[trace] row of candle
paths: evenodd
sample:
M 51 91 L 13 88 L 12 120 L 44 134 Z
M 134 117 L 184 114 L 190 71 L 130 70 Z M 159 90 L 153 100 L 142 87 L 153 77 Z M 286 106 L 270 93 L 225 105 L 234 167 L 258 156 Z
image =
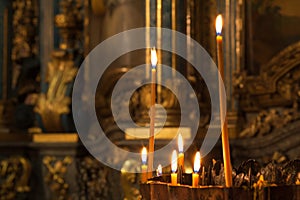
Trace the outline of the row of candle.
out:
M 222 48 L 223 40 L 221 35 L 223 22 L 222 20 L 222 16 L 218 15 L 216 19 L 217 46 L 218 64 L 219 71 L 220 75 L 219 78 L 220 118 L 221 119 L 222 145 L 224 165 L 226 187 L 232 187 L 232 177 L 230 155 L 227 123 L 225 109 L 226 103 L 226 98 L 223 93 L 221 89 L 223 84 L 224 77 L 223 54 Z M 151 175 L 153 164 L 154 140 L 154 129 L 155 109 L 156 87 L 155 89 L 156 77 L 156 73 L 157 57 L 155 49 L 152 49 L 151 52 L 152 76 L 151 93 L 151 107 L 150 126 L 149 149 L 150 154 L 149 159 L 149 167 L 148 171 L 151 173 L 143 173 L 144 179 L 149 178 L 149 174 Z M 171 179 L 172 184 L 177 184 L 177 175 L 176 173 L 178 164 L 180 174 L 184 169 L 184 161 L 183 144 L 179 144 L 183 142 L 181 134 L 180 133 L 178 137 L 179 151 L 178 157 L 177 154 L 176 149 L 172 154 L 171 166 L 172 170 Z M 194 168 L 193 181 L 193 185 L 198 185 L 199 176 L 198 174 L 200 167 L 200 154 L 201 153 L 197 152 L 195 157 Z M 146 156 L 142 154 L 142 158 L 144 158 L 142 170 L 147 171 L 146 161 L 147 159 L 147 150 L 146 152 Z M 198 163 L 198 159 L 199 161 L 199 166 Z
M 181 134 L 179 132 L 178 137 L 178 155 L 176 150 L 173 150 L 171 158 L 171 185 L 177 185 L 178 170 L 179 171 L 183 172 L 184 168 L 184 160 L 183 143 L 183 139 Z M 192 186 L 194 187 L 198 186 L 199 182 L 199 174 L 201 163 L 201 158 L 199 150 L 195 155 L 194 162 L 194 172 L 192 175 Z M 147 151 L 146 147 L 143 147 L 141 154 L 142 164 L 141 168 L 142 170 L 141 182 L 143 183 L 147 181 L 147 173 L 148 169 L 147 164 Z M 157 174 L 159 177 L 162 173 L 162 167 L 159 163 L 157 170 Z

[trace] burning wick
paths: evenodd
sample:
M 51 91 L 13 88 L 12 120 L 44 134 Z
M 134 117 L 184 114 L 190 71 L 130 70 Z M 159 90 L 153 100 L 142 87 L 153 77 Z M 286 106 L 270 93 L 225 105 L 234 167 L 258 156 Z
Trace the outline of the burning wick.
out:
M 201 158 L 199 150 L 195 155 L 194 164 L 194 172 L 192 176 L 192 185 L 193 187 L 197 187 L 199 184 L 199 175 L 198 173 L 200 169 Z
M 175 149 L 172 153 L 171 164 L 171 172 L 172 170 L 171 177 L 171 185 L 177 185 L 177 172 L 176 174 L 177 168 L 177 153 Z
M 178 152 L 179 150 L 178 159 L 178 165 L 180 170 L 183 171 L 184 171 L 184 160 L 183 145 L 183 139 L 181 133 L 179 133 L 178 136 Z
M 147 182 L 147 171 L 148 167 L 146 163 L 147 161 L 147 151 L 146 147 L 143 147 L 141 154 L 142 163 L 141 170 L 142 168 L 141 182 L 143 183 Z
M 162 166 L 163 165 L 159 164 L 156 171 L 157 176 L 162 176 Z

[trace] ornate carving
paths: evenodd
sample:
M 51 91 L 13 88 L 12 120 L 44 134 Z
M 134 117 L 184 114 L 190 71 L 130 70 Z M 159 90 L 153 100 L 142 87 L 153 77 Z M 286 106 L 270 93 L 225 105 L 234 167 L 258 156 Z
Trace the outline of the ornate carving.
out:
M 109 192 L 108 179 L 107 181 L 108 175 L 108 168 L 100 164 L 99 161 L 88 156 L 85 157 L 79 160 L 79 177 L 80 199 L 109 199 Z
M 55 23 L 58 28 L 59 28 L 61 37 L 60 46 L 61 49 L 77 49 L 79 48 L 78 43 L 82 37 L 83 19 L 83 15 L 82 11 L 83 7 L 83 1 L 81 0 L 63 0 L 61 1 L 60 2 L 60 10 L 61 12 L 55 16 Z
M 267 111 L 265 110 L 264 110 L 260 112 L 252 123 L 240 133 L 240 137 L 250 137 L 261 136 L 266 135 L 270 133 L 275 129 L 278 129 L 283 128 L 289 124 L 290 123 L 298 119 L 300 115 L 299 114 L 297 110 L 293 109 L 271 109 Z
M 7 125 L 9 129 L 15 131 L 15 129 L 24 131 L 28 128 L 33 125 L 32 120 L 33 112 L 32 108 L 34 103 L 31 99 L 35 99 L 35 94 L 39 89 L 40 84 L 37 78 L 39 69 L 38 62 L 39 47 L 38 38 L 39 34 L 38 29 L 38 14 L 39 16 L 38 0 L 14 0 L 9 3 L 8 7 L 4 12 L 4 16 L 3 20 L 4 26 L 4 55 L 3 66 L 1 69 L 3 74 L 2 87 L 3 91 L 2 92 L 3 102 L 0 103 L 5 107 L 1 111 L 4 126 L 3 131 L 9 131 L 5 126 Z M 23 116 L 29 116 L 26 120 Z M 11 49 L 10 51 L 9 45 L 11 45 Z M 11 39 L 9 36 L 11 34 Z
M 235 81 L 234 85 L 236 94 L 238 94 L 240 98 L 240 103 L 242 110 L 247 111 L 253 111 L 258 110 L 265 107 L 278 106 L 282 106 L 291 105 L 299 98 L 299 94 L 300 64 L 300 42 L 299 42 L 288 47 L 281 52 L 276 56 L 266 65 L 262 67 L 261 71 L 259 76 L 247 76 L 245 72 L 240 73 L 235 75 Z
M 12 27 L 13 31 L 12 46 L 12 52 L 11 56 L 13 69 L 12 88 L 16 87 L 18 79 L 20 72 L 20 67 L 21 67 L 20 63 L 22 59 L 27 58 L 33 57 L 37 56 L 38 52 L 38 17 L 37 19 L 38 13 L 38 8 L 36 0 L 25 0 L 27 1 L 19 0 L 14 0 L 12 4 L 13 8 L 13 18 Z
M 121 181 L 122 187 L 124 194 L 124 200 L 137 200 L 142 199 L 142 197 L 139 191 L 140 178 L 139 174 L 136 173 L 140 171 L 137 167 L 138 166 L 141 164 L 134 160 L 126 160 L 121 170 Z
M 278 151 L 289 158 L 297 157 L 299 153 L 299 139 L 298 135 L 299 131 L 299 118 L 300 114 L 299 109 L 300 51 L 300 41 L 283 50 L 277 55 L 266 65 L 261 68 L 259 75 L 255 76 L 254 75 L 248 76 L 245 71 L 235 74 L 235 92 L 240 100 L 240 108 L 250 122 L 240 134 L 240 138 L 232 141 L 232 153 L 235 163 L 246 159 L 251 158 L 263 161 L 271 160 L 273 153 Z M 254 116 L 254 120 L 252 120 L 251 116 Z
M 25 193 L 30 191 L 29 183 L 29 179 L 31 172 L 31 165 L 28 160 L 23 157 L 21 157 L 17 156 L 2 160 L 0 163 L 0 183 L 1 181 L 0 189 L 0 193 L 1 199 L 5 199 L 9 200 L 12 199 L 16 199 L 19 193 Z
M 58 51 L 54 52 L 52 61 L 48 63 L 47 80 L 49 85 L 46 94 L 40 94 L 37 104 L 34 110 L 41 116 L 43 124 L 47 131 L 65 131 L 62 126 L 61 119 L 61 115 L 70 113 L 70 107 L 71 100 L 69 96 L 67 96 L 68 92 L 68 86 L 73 80 L 77 73 L 77 69 L 74 63 L 68 54 L 64 51 Z
M 68 167 L 73 161 L 73 159 L 69 156 L 67 156 L 62 159 L 57 158 L 53 156 L 45 156 L 43 159 L 43 163 L 47 170 L 47 172 L 44 178 L 45 182 L 49 185 L 51 191 L 52 191 L 55 198 L 53 199 L 66 199 L 68 198 L 68 194 L 67 192 L 69 188 L 69 184 L 66 182 L 65 177 Z
M 46 81 L 49 85 L 45 94 L 41 93 L 34 111 L 39 114 L 40 114 L 43 126 L 47 132 L 61 132 L 59 131 L 68 132 L 73 131 L 73 127 L 71 124 L 71 119 L 66 115 L 70 114 L 70 108 L 69 108 L 71 101 L 70 97 L 72 84 L 77 72 L 77 68 L 81 61 L 82 56 L 81 49 L 81 45 L 79 42 L 83 36 L 82 30 L 83 26 L 83 1 L 79 0 L 62 0 L 60 3 L 60 13 L 55 16 L 55 25 L 59 28 L 61 40 L 60 41 L 60 49 L 53 51 L 52 59 L 48 64 L 48 69 L 46 77 Z
M 242 138 L 236 139 L 231 141 L 232 149 L 233 164 L 237 165 L 243 161 L 243 160 L 251 158 L 257 160 L 262 163 L 266 163 L 278 156 L 273 153 L 277 151 L 288 159 L 292 159 L 298 157 L 300 148 L 299 145 L 300 139 L 299 134 L 300 121 L 298 117 L 298 120 L 291 121 L 288 125 L 278 129 L 271 127 L 272 131 L 256 137 L 246 138 Z M 281 118 L 282 121 L 285 118 Z

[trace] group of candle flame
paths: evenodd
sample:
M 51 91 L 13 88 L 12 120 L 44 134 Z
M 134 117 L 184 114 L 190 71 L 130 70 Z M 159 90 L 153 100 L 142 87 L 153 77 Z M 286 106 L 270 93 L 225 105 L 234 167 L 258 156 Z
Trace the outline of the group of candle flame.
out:
M 178 168 L 182 171 L 184 168 L 184 162 L 183 143 L 183 139 L 181 134 L 179 132 L 178 137 L 178 155 L 176 150 L 173 150 L 171 158 L 171 184 L 173 185 L 177 185 L 177 174 Z M 194 162 L 194 172 L 192 176 L 192 186 L 194 187 L 198 186 L 199 180 L 199 174 L 201 163 L 201 156 L 199 151 L 197 151 L 195 155 Z M 148 177 L 147 158 L 147 151 L 146 147 L 143 147 L 141 154 L 142 164 L 142 177 L 141 182 L 146 182 Z M 217 37 L 221 35 L 223 23 L 221 14 L 220 16 L 219 14 L 216 19 L 216 29 Z M 155 48 L 151 48 L 151 61 L 152 69 L 156 71 L 157 60 L 157 56 Z M 162 168 L 161 164 L 159 164 L 156 173 L 157 171 L 157 176 L 161 176 L 162 174 Z M 152 174 L 152 172 L 149 173 Z
M 173 150 L 171 158 L 171 184 L 173 185 L 177 185 L 177 173 L 178 169 L 184 170 L 184 163 L 183 142 L 183 138 L 180 132 L 177 139 L 178 143 L 178 152 L 177 154 L 177 150 Z M 201 163 L 201 156 L 199 151 L 197 151 L 195 155 L 194 162 L 194 172 L 192 177 L 193 181 L 192 180 L 193 186 L 198 186 L 199 180 L 199 174 Z M 146 147 L 143 147 L 141 152 L 142 168 L 142 182 L 146 182 L 147 180 L 147 151 Z M 156 171 L 157 176 L 161 176 L 162 174 L 162 166 L 163 165 L 159 164 Z

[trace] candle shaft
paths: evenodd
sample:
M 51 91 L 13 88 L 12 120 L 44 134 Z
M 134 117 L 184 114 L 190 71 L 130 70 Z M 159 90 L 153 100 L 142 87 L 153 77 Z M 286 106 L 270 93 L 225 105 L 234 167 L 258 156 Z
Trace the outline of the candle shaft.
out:
M 220 112 L 221 124 L 224 124 L 221 128 L 222 134 L 222 143 L 223 155 L 224 165 L 225 177 L 226 187 L 232 187 L 232 174 L 230 156 L 229 142 L 228 135 L 227 120 L 225 114 L 225 104 L 226 100 L 222 91 L 221 88 L 224 78 L 224 66 L 222 44 L 222 36 L 218 35 L 217 38 L 217 50 L 218 66 L 221 77 L 219 75 L 219 85 L 220 105 Z
M 178 156 L 177 160 L 178 162 L 178 169 L 179 183 L 182 184 L 183 182 L 184 165 L 184 153 L 179 153 Z
M 176 0 L 172 0 L 172 30 L 173 30 L 172 33 L 172 49 L 174 53 L 176 50 L 176 36 L 175 38 L 176 31 L 175 33 L 176 27 L 176 14 L 177 16 L 176 7 Z M 172 78 L 175 78 L 176 74 L 176 54 L 172 53 Z
M 150 48 L 149 50 L 150 44 L 150 30 L 148 30 L 150 29 L 146 30 L 146 48 L 147 46 L 146 51 L 146 79 L 149 79 L 150 75 L 150 64 L 147 64 L 147 63 L 150 59 L 149 60 L 150 54 Z M 145 24 L 146 28 L 149 28 L 150 26 L 150 0 L 146 0 L 145 3 Z
M 142 168 L 141 181 L 143 183 L 147 182 L 147 165 L 143 164 L 141 168 Z
M 177 185 L 177 174 L 175 173 L 171 173 L 171 185 Z
M 153 167 L 154 145 L 154 137 L 155 119 L 155 108 L 156 90 L 156 70 L 154 67 L 151 72 L 152 72 L 152 76 L 151 91 L 151 95 L 150 116 L 150 131 L 149 144 L 149 148 L 148 167 L 149 174 L 148 172 L 148 178 L 151 178 L 152 176 Z
M 193 187 L 197 187 L 199 184 L 199 174 L 197 173 L 193 173 L 192 176 L 192 185 Z
M 157 36 L 157 53 L 158 63 L 162 63 L 162 53 L 161 49 L 162 45 L 162 34 L 161 30 L 162 26 L 162 0 L 157 0 L 156 3 L 157 8 L 156 15 L 156 22 L 157 30 L 156 28 Z M 157 84 L 158 82 L 157 88 L 157 92 L 158 94 L 157 99 L 158 103 L 161 103 L 161 93 L 162 89 L 161 85 L 162 81 L 162 68 L 161 66 L 157 66 Z
M 183 172 L 184 170 L 184 153 L 179 153 L 178 156 L 178 162 L 179 170 L 180 168 Z

